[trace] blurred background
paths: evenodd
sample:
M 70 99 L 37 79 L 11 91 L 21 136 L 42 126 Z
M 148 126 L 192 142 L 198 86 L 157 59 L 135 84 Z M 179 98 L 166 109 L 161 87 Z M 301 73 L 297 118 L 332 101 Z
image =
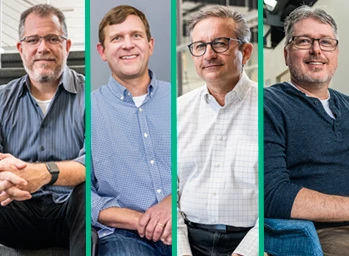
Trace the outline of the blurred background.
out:
M 345 46 L 349 44 L 349 35 L 345 29 L 348 18 L 349 1 L 345 0 L 269 0 L 264 0 L 264 69 L 264 85 L 267 86 L 280 82 L 289 81 L 290 78 L 289 73 L 284 61 L 283 51 L 285 42 L 283 24 L 286 17 L 296 8 L 303 4 L 324 9 L 327 12 L 333 17 L 337 24 L 339 37 L 339 65 L 336 73 L 331 83 L 331 87 L 348 95 L 349 93 L 349 85 L 346 84 L 349 61 L 349 48 Z
M 204 82 L 196 73 L 193 61 L 187 45 L 191 43 L 189 37 L 186 33 L 186 28 L 188 21 L 194 13 L 209 5 L 224 5 L 241 13 L 247 21 L 252 33 L 251 42 L 254 46 L 253 54 L 247 65 L 245 66 L 244 70 L 251 79 L 258 82 L 258 46 L 257 42 L 258 34 L 258 6 L 257 4 L 258 0 L 182 0 L 178 0 L 177 3 L 177 68 L 177 82 L 178 96 L 203 85 L 204 85 Z

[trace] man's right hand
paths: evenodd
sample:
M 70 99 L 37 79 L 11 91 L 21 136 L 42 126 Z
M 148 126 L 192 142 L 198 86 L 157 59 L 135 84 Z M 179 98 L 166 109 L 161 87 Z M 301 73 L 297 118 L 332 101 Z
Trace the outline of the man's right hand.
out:
M 2 206 L 6 206 L 14 200 L 22 201 L 27 200 L 31 198 L 31 194 L 28 191 L 22 190 L 15 186 L 25 186 L 27 185 L 27 181 L 25 180 L 13 173 L 8 171 L 1 171 L 0 174 L 0 202 Z M 17 168 L 14 166 L 10 168 Z

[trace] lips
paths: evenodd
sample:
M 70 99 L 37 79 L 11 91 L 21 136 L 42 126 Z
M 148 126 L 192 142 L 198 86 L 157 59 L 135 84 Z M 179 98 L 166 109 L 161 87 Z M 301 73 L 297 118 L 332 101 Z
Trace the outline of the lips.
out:
M 55 59 L 53 58 L 38 58 L 40 59 L 35 59 L 34 62 L 43 61 L 55 61 Z
M 223 65 L 224 64 L 209 64 L 204 66 L 203 65 L 203 69 L 206 69 L 219 67 Z
M 328 63 L 328 61 L 323 59 L 318 59 L 311 58 L 307 59 L 304 61 L 306 64 L 315 65 L 323 65 Z
M 120 57 L 120 59 L 125 60 L 130 60 L 135 58 L 139 55 L 133 54 L 135 55 L 125 55 Z

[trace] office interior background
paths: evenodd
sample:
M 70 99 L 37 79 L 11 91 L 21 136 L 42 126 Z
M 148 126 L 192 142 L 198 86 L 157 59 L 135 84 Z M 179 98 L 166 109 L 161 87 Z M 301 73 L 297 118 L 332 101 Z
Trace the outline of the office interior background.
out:
M 264 85 L 269 86 L 276 83 L 290 80 L 289 79 L 289 73 L 284 61 L 283 48 L 284 48 L 285 40 L 283 30 L 283 22 L 285 17 L 298 6 L 302 3 L 325 9 L 333 17 L 337 24 L 339 37 L 339 61 L 338 68 L 331 82 L 331 86 L 330 87 L 349 95 L 349 85 L 347 85 L 348 75 L 347 75 L 349 63 L 349 48 L 346 46 L 349 45 L 349 35 L 346 29 L 349 4 L 349 1 L 343 0 L 292 0 L 278 0 L 274 10 L 268 10 L 266 5 L 264 5 L 264 70 Z M 264 3 L 269 2 L 274 2 L 272 1 L 264 1 Z
M 177 0 L 177 50 L 176 48 L 177 55 L 177 84 L 178 96 L 183 94 L 200 86 L 204 85 L 204 81 L 197 75 L 193 61 L 187 45 L 191 43 L 189 37 L 186 33 L 186 27 L 190 18 L 191 18 L 194 13 L 209 5 L 215 5 L 215 4 L 228 6 L 228 7 L 241 13 L 247 21 L 251 31 L 251 42 L 254 47 L 253 53 L 249 61 L 245 66 L 244 69 L 248 76 L 254 81 L 258 82 L 258 45 L 257 41 L 258 37 L 258 0 Z

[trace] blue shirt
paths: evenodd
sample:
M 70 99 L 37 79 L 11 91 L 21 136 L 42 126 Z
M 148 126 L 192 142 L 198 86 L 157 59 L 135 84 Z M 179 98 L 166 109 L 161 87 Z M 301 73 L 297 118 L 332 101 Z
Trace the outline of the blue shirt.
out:
M 142 212 L 161 201 L 171 193 L 170 137 L 171 133 L 170 118 L 170 83 L 157 80 L 150 70 L 151 80 L 145 100 L 140 107 L 136 107 L 131 95 L 127 89 L 121 85 L 111 76 L 107 85 L 101 87 L 92 93 L 92 203 L 92 225 L 99 228 L 99 237 L 105 236 L 114 232 L 114 228 L 107 227 L 98 222 L 98 215 L 101 210 L 112 207 L 127 208 Z
M 54 161 L 75 160 L 83 164 L 85 160 L 84 143 L 84 134 L 85 130 L 84 119 L 85 106 L 84 101 L 84 76 L 66 67 L 64 71 L 55 94 L 51 102 L 46 115 L 44 115 L 41 109 L 33 97 L 30 92 L 30 83 L 28 75 L 12 81 L 7 84 L 0 87 L 0 152 L 5 153 L 9 153 L 22 160 L 28 162 L 43 162 Z M 33 194 L 33 198 L 45 194 L 52 194 L 55 202 L 64 202 L 68 197 L 73 187 L 51 186 L 45 186 Z
M 326 194 L 344 196 L 349 196 L 349 97 L 329 88 L 330 97 L 329 106 L 335 117 L 335 120 L 327 114 L 319 99 L 307 96 L 287 83 L 281 83 L 265 89 L 264 98 L 264 144 L 265 216 L 273 218 L 290 218 L 292 207 L 296 196 L 301 188 L 308 188 Z M 318 227 L 339 225 L 335 222 L 329 223 L 315 223 Z

